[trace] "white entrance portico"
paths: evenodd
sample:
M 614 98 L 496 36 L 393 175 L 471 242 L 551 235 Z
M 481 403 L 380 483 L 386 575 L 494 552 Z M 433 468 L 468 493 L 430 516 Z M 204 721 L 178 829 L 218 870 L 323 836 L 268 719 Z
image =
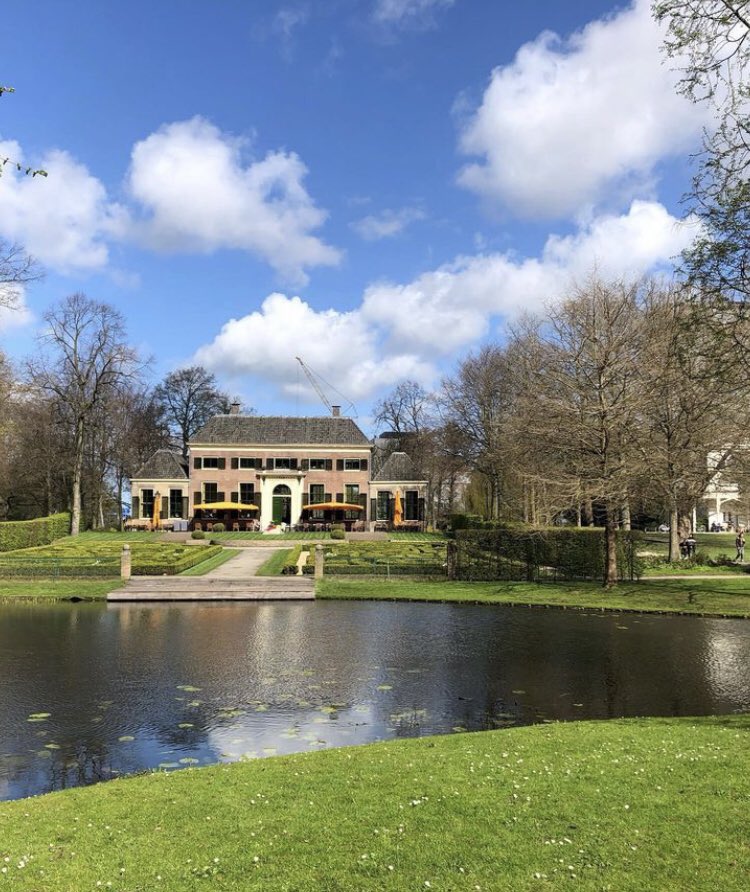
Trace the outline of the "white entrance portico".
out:
M 291 472 L 287 470 L 281 471 L 267 470 L 259 473 L 260 497 L 260 528 L 265 531 L 272 522 L 285 522 L 292 525 L 299 523 L 302 511 L 302 498 L 306 473 L 301 471 Z

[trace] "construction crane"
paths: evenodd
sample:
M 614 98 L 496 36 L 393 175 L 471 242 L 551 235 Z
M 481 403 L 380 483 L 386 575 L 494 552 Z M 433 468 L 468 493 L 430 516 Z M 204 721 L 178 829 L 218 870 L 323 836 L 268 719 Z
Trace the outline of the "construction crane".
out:
M 356 419 L 357 415 L 356 406 L 317 373 L 312 370 L 302 359 L 299 355 L 296 358 L 309 382 L 322 402 L 333 416 L 337 414 L 336 409 L 341 409 L 341 406 L 335 406 L 328 398 L 326 393 L 321 386 L 321 383 L 342 399 L 344 411 L 351 409 L 352 416 Z

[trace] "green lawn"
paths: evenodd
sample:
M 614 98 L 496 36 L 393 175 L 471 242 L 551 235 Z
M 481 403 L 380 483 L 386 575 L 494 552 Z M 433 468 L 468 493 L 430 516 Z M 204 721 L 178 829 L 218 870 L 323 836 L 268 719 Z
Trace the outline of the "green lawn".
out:
M 297 548 L 284 548 L 276 550 L 256 571 L 256 576 L 276 576 L 280 575 L 285 564 L 290 555 L 298 550 Z
M 687 574 L 744 573 L 748 568 L 739 565 L 725 566 L 711 566 L 705 562 L 709 560 L 715 561 L 724 559 L 733 560 L 736 553 L 735 543 L 735 533 L 697 533 L 696 537 L 698 544 L 696 553 L 701 563 L 693 565 L 680 561 L 672 565 L 665 564 L 647 569 L 643 575 L 661 575 L 670 573 Z M 647 552 L 667 557 L 669 533 L 643 533 L 643 543 L 638 548 L 639 553 Z
M 33 600 L 64 600 L 74 598 L 79 598 L 87 600 L 104 600 L 108 592 L 120 587 L 124 583 L 120 578 L 100 579 L 37 579 L 33 580 L 23 579 L 0 579 L 0 601 L 11 601 L 28 599 Z
M 432 542 L 445 542 L 447 537 L 442 532 L 425 532 L 421 533 L 415 532 L 405 532 L 393 531 L 388 533 L 388 540 L 393 541 Z
M 261 532 L 226 532 L 220 533 L 208 532 L 205 534 L 213 540 L 218 542 L 236 540 L 260 540 L 272 544 L 276 542 L 313 540 L 321 540 L 330 538 L 330 532 L 311 533 L 297 532 L 289 532 L 282 534 L 267 535 Z
M 363 542 L 333 541 L 324 543 L 325 561 L 325 573 L 333 575 L 371 575 L 375 576 L 402 575 L 445 575 L 446 546 L 443 540 L 415 540 L 409 542 L 403 541 L 391 542 L 383 541 Z M 314 552 L 311 551 L 307 561 L 307 570 L 311 573 L 314 563 Z
M 0 888 L 53 892 L 106 889 L 128 892 L 215 890 L 285 890 L 289 892 L 362 892 L 434 890 L 505 892 L 575 888 L 584 890 L 746 892 L 750 867 L 747 818 L 750 795 L 750 721 L 746 715 L 703 719 L 659 719 L 538 725 L 533 727 L 398 741 L 131 778 L 0 805 Z
M 644 580 L 634 583 L 623 583 L 608 592 L 600 584 L 591 582 L 567 583 L 477 582 L 430 581 L 326 578 L 317 582 L 316 593 L 318 598 L 464 602 L 470 603 L 573 607 L 583 608 L 691 613 L 750 617 L 750 578 L 729 578 L 718 580 Z
M 239 552 L 239 549 L 222 548 L 220 551 L 207 559 L 181 572 L 179 576 L 200 576 L 205 575 L 212 570 L 217 568 L 232 559 L 236 557 Z M 192 547 L 199 548 L 204 546 L 194 546 Z

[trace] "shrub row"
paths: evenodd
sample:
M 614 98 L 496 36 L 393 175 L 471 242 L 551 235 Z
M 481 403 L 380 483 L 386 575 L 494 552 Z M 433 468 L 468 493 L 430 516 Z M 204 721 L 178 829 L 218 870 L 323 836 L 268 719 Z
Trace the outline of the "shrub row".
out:
M 289 550 L 284 560 L 281 571 L 281 575 L 297 575 L 297 565 L 304 546 L 300 543 Z
M 456 535 L 455 565 L 450 568 L 451 575 L 463 580 L 476 580 L 599 579 L 603 577 L 605 562 L 605 537 L 602 528 L 532 528 L 508 525 L 504 528 L 491 530 L 461 530 Z M 640 538 L 639 534 L 631 532 L 619 532 L 618 537 L 618 575 L 625 580 L 640 577 L 643 568 L 636 554 L 636 545 Z
M 70 522 L 70 516 L 67 512 L 30 520 L 0 522 L 0 552 L 45 545 L 69 534 Z

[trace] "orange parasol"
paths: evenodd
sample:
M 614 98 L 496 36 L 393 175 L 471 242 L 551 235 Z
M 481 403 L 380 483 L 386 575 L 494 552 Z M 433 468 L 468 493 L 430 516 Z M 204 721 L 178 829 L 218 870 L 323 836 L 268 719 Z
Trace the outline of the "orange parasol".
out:
M 397 490 L 395 494 L 394 514 L 393 521 L 394 525 L 397 526 L 401 525 L 403 518 L 403 511 L 401 499 L 400 491 Z
M 152 528 L 155 530 L 159 529 L 160 523 L 160 505 L 161 501 L 160 492 L 157 491 L 154 496 L 154 502 L 152 520 Z

